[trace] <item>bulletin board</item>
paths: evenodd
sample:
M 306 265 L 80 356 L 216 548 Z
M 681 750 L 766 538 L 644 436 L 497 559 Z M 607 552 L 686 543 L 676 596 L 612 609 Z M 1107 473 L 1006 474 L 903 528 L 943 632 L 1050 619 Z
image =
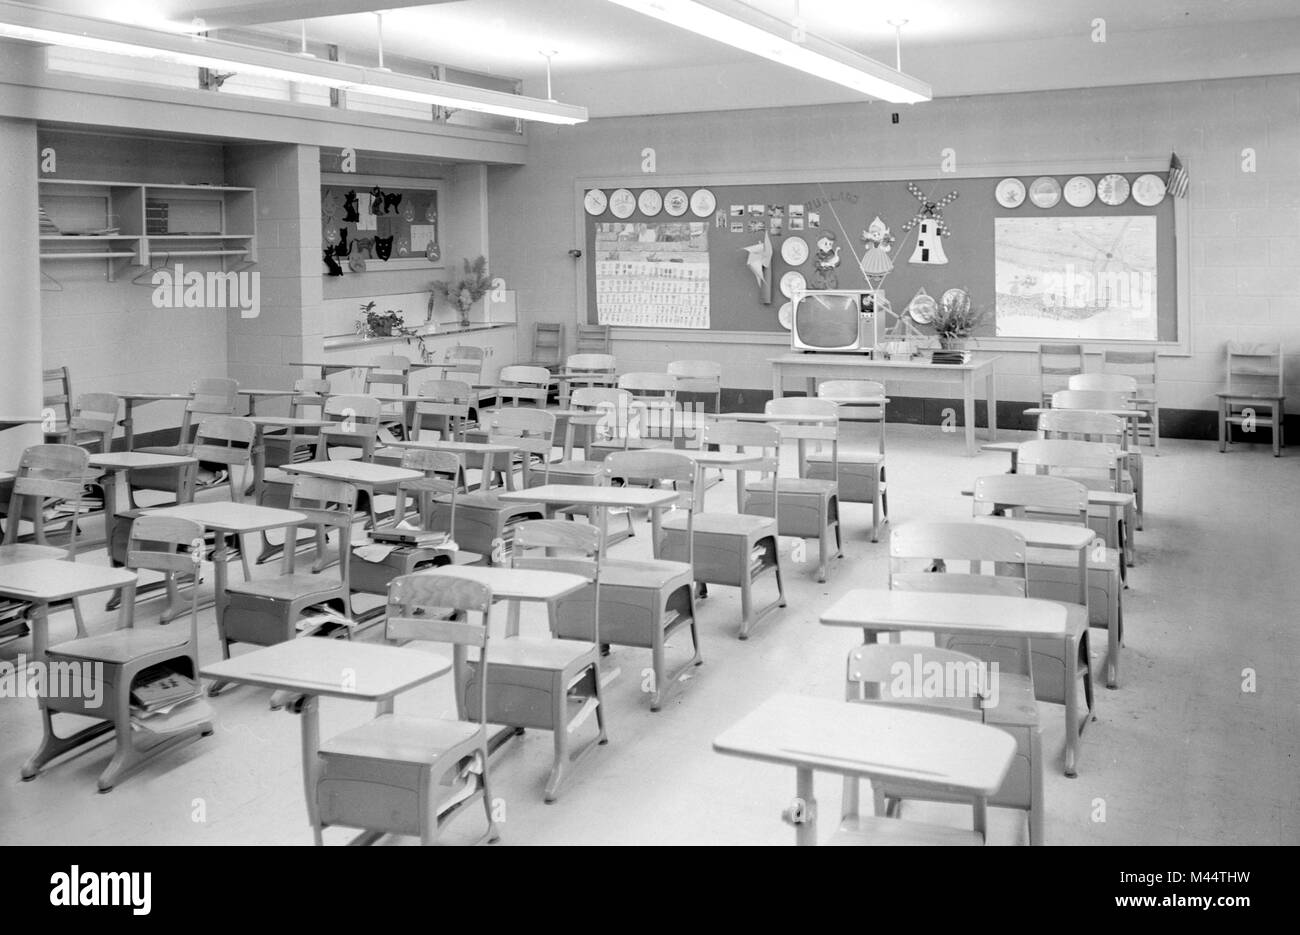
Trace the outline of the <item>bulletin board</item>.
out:
M 322 184 L 322 252 L 330 252 L 344 275 L 382 269 L 438 268 L 442 266 L 440 211 L 440 192 L 437 187 L 419 187 L 403 184 L 394 185 L 378 179 L 357 176 L 345 181 L 330 181 Z M 331 275 L 332 269 L 328 261 L 321 267 L 324 274 Z
M 1018 305 L 1021 295 L 1043 287 L 1030 272 L 1021 275 L 1013 288 L 1008 252 L 1033 237 L 1034 223 L 1053 229 L 1052 243 L 1078 242 L 1071 229 L 1081 230 L 1096 244 L 1077 255 L 1068 252 L 1042 258 L 1042 263 L 1074 266 L 1077 273 L 1126 269 L 1145 250 L 1133 249 L 1133 257 L 1119 256 L 1099 239 L 1109 231 L 1125 230 L 1131 239 L 1154 226 L 1154 245 L 1140 263 L 1151 265 L 1154 325 L 1137 338 L 1132 328 L 1114 328 L 1099 319 L 1089 340 L 1178 340 L 1178 276 L 1173 197 L 1167 195 L 1154 205 L 1141 205 L 1131 196 L 1114 205 L 1097 198 L 1085 206 L 1072 206 L 1062 196 L 1052 207 L 1038 207 L 1027 198 L 1015 208 L 1003 207 L 995 193 L 1005 175 L 984 177 L 940 177 L 848 182 L 780 182 L 746 185 L 628 187 L 617 197 L 618 185 L 600 188 L 601 195 L 584 198 L 587 318 L 600 324 L 600 292 L 608 287 L 598 233 L 612 224 L 649 225 L 672 221 L 703 222 L 707 228 L 708 288 L 708 328 L 714 331 L 786 332 L 778 316 L 786 300 L 779 285 L 788 272 L 802 273 L 810 288 L 817 288 L 816 271 L 837 255 L 839 263 L 828 271 L 834 283 L 820 288 L 870 289 L 858 263 L 865 251 L 864 232 L 877 216 L 896 238 L 889 253 L 893 266 L 881 287 L 894 309 L 902 311 L 921 288 L 937 300 L 950 288 L 966 289 L 975 305 L 989 311 L 973 336 L 1043 339 L 1060 337 L 1071 321 L 1091 317 L 1089 311 L 1066 311 L 1071 302 L 1057 300 L 1063 314 L 1054 322 L 1028 325 L 1019 313 L 1012 330 L 999 329 L 997 310 Z M 940 239 L 947 264 L 912 263 L 922 225 L 903 231 L 922 206 L 908 184 L 913 183 L 930 202 L 956 191 L 956 197 L 942 207 L 942 219 L 950 233 Z M 771 242 L 770 301 L 766 301 L 747 260 L 747 249 L 761 245 L 765 233 Z M 642 210 L 668 204 L 674 192 L 684 193 L 692 209 L 677 217 Z M 1050 175 L 1062 188 L 1077 173 L 1099 181 L 1107 172 L 1068 173 Z M 791 238 L 803 239 L 806 251 L 784 247 Z M 1028 190 L 1040 176 L 1028 174 L 1018 177 Z M 1120 172 L 1130 186 L 1143 172 Z M 668 323 L 646 320 L 648 327 L 677 327 Z M 1003 256 L 998 258 L 998 230 L 1002 230 Z M 711 207 L 706 217 L 698 215 L 695 208 Z M 697 196 L 704 187 L 712 198 Z M 1023 249 L 1014 256 L 1027 260 Z

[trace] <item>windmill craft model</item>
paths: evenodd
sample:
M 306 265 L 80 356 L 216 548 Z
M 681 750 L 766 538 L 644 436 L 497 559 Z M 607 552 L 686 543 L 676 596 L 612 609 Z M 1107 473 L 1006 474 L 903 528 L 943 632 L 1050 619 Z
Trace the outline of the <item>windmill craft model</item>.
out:
M 902 229 L 904 233 L 919 225 L 916 245 L 912 255 L 909 259 L 909 263 L 938 265 L 947 264 L 948 260 L 944 253 L 941 238 L 952 233 L 944 222 L 942 216 L 942 209 L 957 199 L 960 193 L 953 191 L 937 201 L 933 201 L 913 183 L 909 182 L 908 187 L 910 193 L 917 199 L 921 206 L 917 213 Z

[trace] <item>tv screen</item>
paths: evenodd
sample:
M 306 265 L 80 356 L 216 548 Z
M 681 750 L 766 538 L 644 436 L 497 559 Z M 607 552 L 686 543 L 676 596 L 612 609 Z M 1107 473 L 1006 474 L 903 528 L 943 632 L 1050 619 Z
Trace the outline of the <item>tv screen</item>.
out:
M 860 295 L 805 295 L 795 309 L 793 326 L 800 341 L 809 347 L 830 349 L 853 347 L 858 343 Z

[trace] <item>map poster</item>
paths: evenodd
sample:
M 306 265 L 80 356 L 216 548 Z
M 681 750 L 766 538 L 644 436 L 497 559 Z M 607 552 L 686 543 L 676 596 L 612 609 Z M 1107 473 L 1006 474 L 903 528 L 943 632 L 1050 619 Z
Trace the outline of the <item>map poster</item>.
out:
M 705 329 L 710 327 L 709 265 L 707 224 L 703 222 L 668 222 L 660 223 L 615 222 L 597 224 L 595 236 L 595 279 L 598 323 L 608 325 Z
M 1157 340 L 1157 219 L 1153 216 L 995 218 L 996 335 L 1011 337 L 1136 340 Z

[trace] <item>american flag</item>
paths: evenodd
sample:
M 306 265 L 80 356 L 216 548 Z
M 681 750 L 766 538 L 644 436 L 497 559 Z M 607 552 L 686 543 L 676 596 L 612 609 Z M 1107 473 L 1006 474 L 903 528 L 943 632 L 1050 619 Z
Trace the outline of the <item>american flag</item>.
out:
M 1177 154 L 1172 152 L 1167 177 L 1167 192 L 1174 197 L 1186 197 L 1189 184 L 1189 176 Z

